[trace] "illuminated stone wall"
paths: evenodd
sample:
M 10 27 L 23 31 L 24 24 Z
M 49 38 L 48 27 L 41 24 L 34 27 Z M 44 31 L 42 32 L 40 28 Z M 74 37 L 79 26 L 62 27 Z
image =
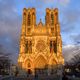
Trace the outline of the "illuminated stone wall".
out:
M 36 12 L 35 8 L 27 8 L 29 9 L 24 8 L 23 11 L 22 27 L 21 31 L 20 40 L 20 49 L 19 53 L 18 62 L 19 66 L 23 68 L 21 69 L 25 69 L 26 71 L 30 70 L 34 75 L 34 72 L 35 68 L 45 68 L 47 65 L 49 69 L 51 65 L 54 66 L 59 64 L 63 65 L 64 64 L 64 60 L 62 54 L 62 41 L 60 33 L 60 24 L 58 20 L 58 11 L 57 7 L 56 9 L 51 9 L 47 8 L 46 10 L 45 23 L 44 25 L 40 19 L 40 21 L 37 25 L 36 22 Z

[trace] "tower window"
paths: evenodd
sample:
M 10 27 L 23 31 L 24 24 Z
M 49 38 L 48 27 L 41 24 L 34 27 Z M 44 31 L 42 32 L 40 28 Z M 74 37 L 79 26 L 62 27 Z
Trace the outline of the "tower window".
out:
M 35 13 L 33 11 L 32 16 L 32 20 L 33 22 L 31 23 L 35 24 L 34 20 L 35 22 Z
M 28 25 L 29 27 L 31 22 L 30 21 L 30 13 L 28 13 Z
M 54 34 L 54 28 L 51 28 L 51 33 Z
M 56 20 L 58 23 L 58 13 L 56 11 L 55 16 L 56 16 Z
M 55 24 L 54 23 L 54 17 L 52 12 L 51 14 L 51 25 Z
M 46 13 L 46 23 L 49 23 L 49 13 Z
M 33 16 L 35 16 L 35 13 L 32 13 Z
M 23 22 L 25 25 L 26 21 L 26 13 L 24 13 L 23 16 Z
M 27 28 L 27 32 L 30 33 L 31 29 L 29 28 Z

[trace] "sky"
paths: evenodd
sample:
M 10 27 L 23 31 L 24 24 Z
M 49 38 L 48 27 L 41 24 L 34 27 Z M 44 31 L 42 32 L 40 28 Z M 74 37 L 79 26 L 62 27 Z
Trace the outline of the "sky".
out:
M 80 26 L 80 0 L 0 0 L 0 51 L 1 53 L 5 53 L 6 55 L 6 53 L 10 54 L 10 58 L 12 59 L 16 59 L 14 60 L 17 61 L 17 59 L 19 52 L 19 41 L 21 28 L 22 20 L 22 14 L 23 8 L 32 8 L 32 7 L 36 8 L 36 12 L 37 22 L 38 25 L 40 19 L 42 19 L 42 22 L 45 23 L 45 9 L 48 8 L 55 9 L 53 8 L 58 8 L 59 12 L 59 20 L 61 28 L 61 33 L 63 45 L 63 55 L 66 61 L 67 61 L 73 57 L 73 55 L 78 54 L 80 54 L 80 28 L 79 30 Z

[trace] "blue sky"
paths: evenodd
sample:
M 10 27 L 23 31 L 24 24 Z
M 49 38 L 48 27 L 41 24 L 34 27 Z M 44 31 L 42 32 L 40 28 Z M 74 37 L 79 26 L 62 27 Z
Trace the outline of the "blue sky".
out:
M 76 0 L 24 0 L 20 2 L 18 1 L 16 1 L 16 9 L 19 15 L 21 16 L 22 14 L 22 10 L 24 7 L 29 8 L 35 7 L 36 9 L 37 16 L 36 14 L 37 18 L 37 24 L 39 21 L 41 17 L 42 20 L 44 24 L 45 20 L 44 17 L 45 19 L 45 9 L 49 7 L 50 8 L 56 8 L 56 6 L 59 10 L 59 20 L 61 24 L 61 30 L 63 41 L 64 42 L 67 44 L 74 44 L 72 40 L 71 38 L 70 40 L 71 35 L 78 35 L 80 33 L 79 29 L 80 15 L 79 16 L 80 11 L 79 6 L 80 8 L 80 1 L 78 0 L 74 1 Z
M 0 52 L 6 53 L 10 53 L 11 55 L 17 59 L 15 56 L 15 55 L 17 56 L 19 52 L 19 38 L 21 29 L 22 19 L 22 12 L 24 7 L 28 8 L 32 8 L 32 7 L 36 8 L 36 13 L 37 21 L 37 25 L 40 19 L 41 18 L 44 24 L 45 20 L 45 9 L 48 8 L 58 8 L 59 10 L 59 20 L 61 27 L 61 32 L 63 44 L 63 52 L 67 55 L 66 51 L 67 53 L 68 50 L 69 49 L 67 47 L 68 47 L 72 49 L 74 47 L 70 47 L 72 46 L 76 47 L 76 45 L 79 45 L 80 41 L 80 0 L 0 0 Z M 65 50 L 64 46 L 68 46 L 66 47 L 66 50 Z M 68 52 L 68 53 L 72 53 L 70 52 Z

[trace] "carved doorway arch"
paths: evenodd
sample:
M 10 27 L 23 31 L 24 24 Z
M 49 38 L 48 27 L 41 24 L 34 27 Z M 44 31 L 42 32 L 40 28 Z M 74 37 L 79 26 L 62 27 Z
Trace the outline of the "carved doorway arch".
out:
M 34 64 L 35 68 L 45 68 L 47 64 L 47 62 L 45 58 L 43 57 L 45 56 L 39 55 L 35 61 L 35 66 Z

